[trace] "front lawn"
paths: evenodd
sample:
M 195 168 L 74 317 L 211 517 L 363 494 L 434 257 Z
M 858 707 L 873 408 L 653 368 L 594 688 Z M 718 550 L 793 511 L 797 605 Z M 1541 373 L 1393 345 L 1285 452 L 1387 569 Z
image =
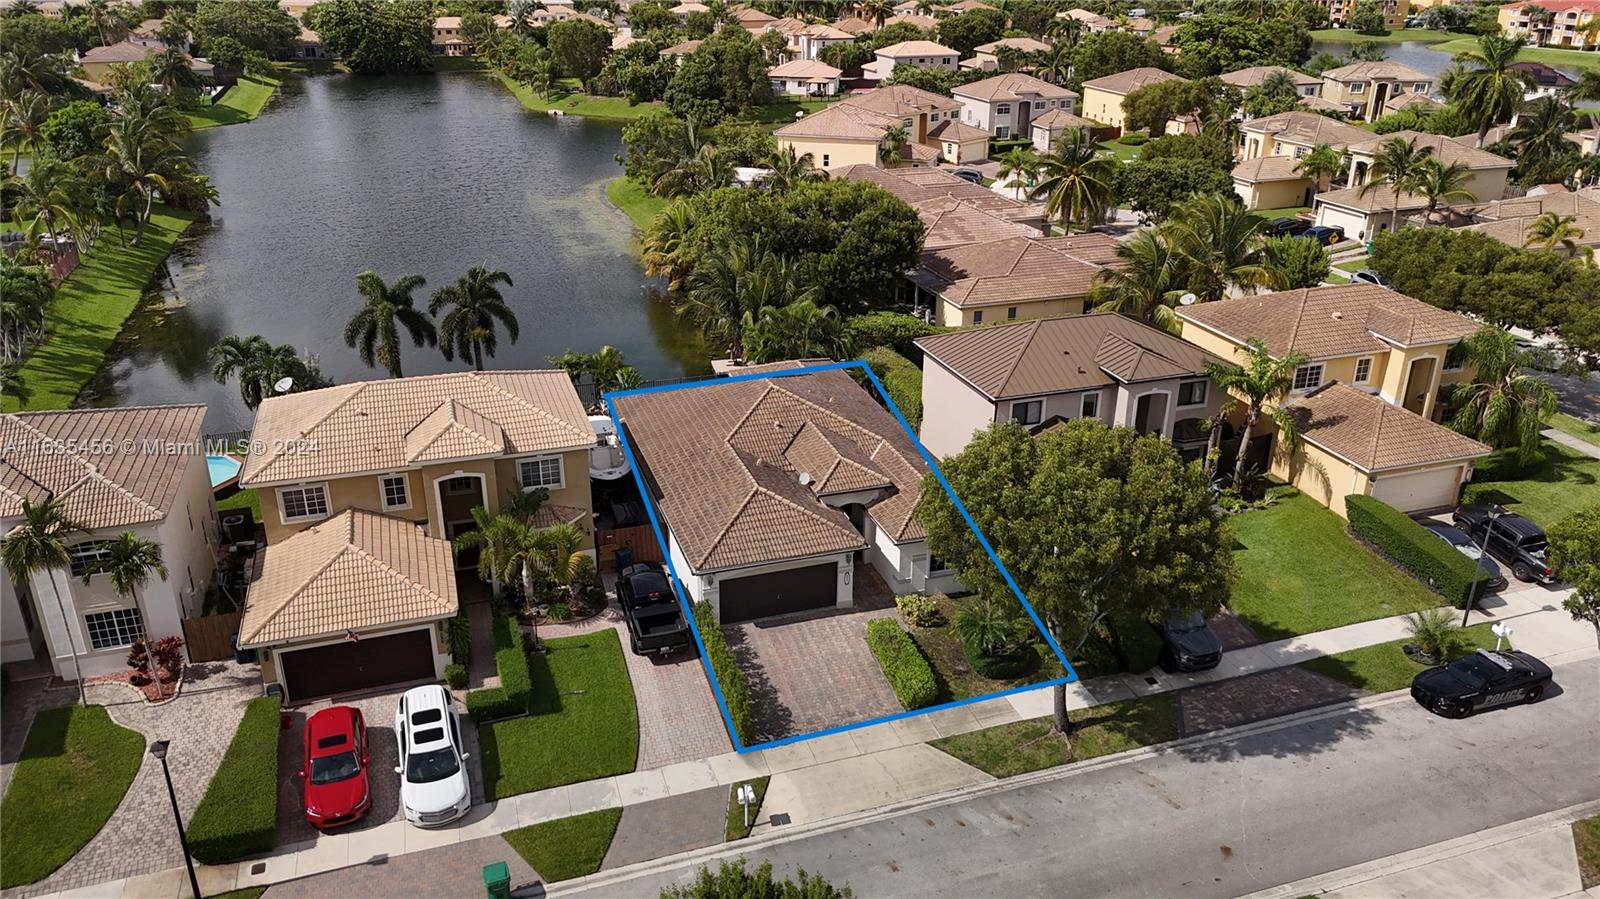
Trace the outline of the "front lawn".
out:
M 1378 693 L 1407 688 L 1415 676 L 1430 667 L 1414 661 L 1403 653 L 1401 647 L 1411 641 L 1403 639 L 1316 658 L 1300 663 L 1299 667 L 1360 689 Z M 1477 648 L 1493 648 L 1496 640 L 1487 622 L 1471 626 L 1459 632 L 1465 640 L 1468 653 Z
M 999 680 L 989 678 L 974 671 L 965 656 L 962 646 L 951 625 L 966 603 L 976 601 L 976 597 L 957 600 L 934 593 L 931 597 L 944 617 L 946 623 L 933 627 L 907 626 L 907 630 L 934 670 L 940 691 L 937 702 L 946 702 L 984 695 L 1062 676 L 1065 672 L 1041 634 L 1029 647 L 1039 661 L 1025 673 L 1015 678 Z
M 592 874 L 598 870 L 614 837 L 622 812 L 618 809 L 607 809 L 522 827 L 502 834 L 507 843 L 529 864 L 545 883 L 552 883 Z
M 607 201 L 630 217 L 636 229 L 642 232 L 647 229 L 657 214 L 672 201 L 668 199 L 652 196 L 645 186 L 627 177 L 620 177 L 607 183 L 605 190 Z
M 1307 206 L 1288 207 L 1251 210 L 1252 214 L 1262 217 L 1270 221 L 1277 218 L 1284 217 L 1294 218 L 1311 208 Z
M 1587 889 L 1600 885 L 1600 815 L 1572 823 L 1572 829 L 1578 857 L 1582 886 Z
M 1502 505 L 1545 527 L 1552 525 L 1566 516 L 1591 503 L 1600 492 L 1600 460 L 1546 439 L 1542 442 L 1545 455 L 1544 461 L 1528 470 L 1521 470 L 1509 459 L 1495 454 L 1481 461 L 1464 493 L 1464 503 L 1490 502 Z
M 762 776 L 751 781 L 733 784 L 729 789 L 729 797 L 725 833 L 725 841 L 734 841 L 748 837 L 758 817 L 770 780 L 770 776 Z M 746 821 L 746 809 L 737 800 L 737 792 L 740 787 L 747 785 L 752 786 L 754 793 L 754 801 L 748 807 L 748 825 Z
M 1138 157 L 1141 147 L 1123 143 L 1115 139 L 1098 142 L 1100 150 L 1113 156 L 1120 162 L 1126 163 L 1134 160 Z
M 67 862 L 95 836 L 117 808 L 141 766 L 145 743 L 142 735 L 114 724 L 101 706 L 74 707 L 41 711 L 34 718 L 8 789 L 0 803 L 0 885 L 7 888 L 39 881 Z
M 216 103 L 190 110 L 186 114 L 192 129 L 197 130 L 255 120 L 281 83 L 278 79 L 251 77 L 241 77 L 236 84 L 229 88 Z
M 1444 605 L 1444 600 L 1348 537 L 1343 520 L 1307 496 L 1298 495 L 1278 501 L 1277 505 L 1236 515 L 1230 520 L 1239 572 L 1228 606 L 1268 641 Z
M 1600 425 L 1596 425 L 1567 414 L 1557 412 L 1547 423 L 1548 427 L 1562 432 L 1600 448 Z
M 486 792 L 495 799 L 633 771 L 636 763 L 639 733 L 636 703 L 617 632 L 608 629 L 587 634 L 544 641 L 545 652 L 530 655 L 534 691 L 529 715 L 480 726 L 481 759 Z
M 524 84 L 497 73 L 495 77 L 512 92 L 524 107 L 535 112 L 546 112 L 558 110 L 565 114 L 608 119 L 630 119 L 642 117 L 654 111 L 666 108 L 662 104 L 654 102 L 629 105 L 625 98 L 593 96 L 576 92 L 576 83 L 563 78 L 563 87 L 573 89 L 572 93 L 542 96 Z
M 1020 721 L 933 741 L 929 744 L 997 778 L 1011 776 L 1175 740 L 1179 735 L 1177 698 L 1171 693 L 1159 693 L 1070 713 L 1078 729 L 1072 734 L 1071 746 L 1051 733 L 1052 720 L 1048 717 Z

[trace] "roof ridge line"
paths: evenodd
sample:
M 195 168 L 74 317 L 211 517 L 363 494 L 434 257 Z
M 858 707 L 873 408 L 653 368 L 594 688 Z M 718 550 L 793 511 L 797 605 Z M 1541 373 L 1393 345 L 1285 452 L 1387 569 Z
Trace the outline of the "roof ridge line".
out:
M 321 426 L 337 412 L 360 395 L 371 381 L 359 381 L 346 385 L 335 385 L 324 389 L 332 391 L 347 385 L 354 388 L 344 399 L 335 404 L 316 420 L 298 430 L 298 439 L 302 439 L 314 429 Z M 258 477 L 265 474 L 278 463 L 288 457 L 287 444 L 271 455 L 257 473 Z M 259 423 L 259 409 L 255 420 Z
M 275 608 L 269 612 L 252 632 L 252 636 L 260 633 L 273 621 L 318 577 L 343 555 L 345 550 L 341 550 L 333 554 L 320 566 L 310 573 L 291 590 L 286 592 L 284 600 Z M 347 526 L 350 532 L 345 541 L 345 549 L 353 549 L 354 510 L 347 510 L 338 514 L 348 517 Z M 314 530 L 322 524 L 320 523 L 291 537 Z M 323 520 L 331 523 L 333 518 Z
M 466 373 L 473 382 L 481 384 L 487 388 L 497 392 L 528 408 L 561 427 L 573 432 L 574 436 L 583 436 L 580 432 L 569 424 L 538 405 L 515 393 L 487 379 L 488 375 L 504 374 L 510 372 L 482 371 L 471 371 Z M 533 369 L 519 370 L 523 374 L 539 371 L 557 371 L 553 369 L 542 370 Z M 487 414 L 472 409 L 483 418 L 490 418 Z M 504 425 L 494 422 L 503 429 Z
M 1037 337 L 1042 320 L 1034 319 L 1021 327 L 1026 330 L 1026 334 L 1018 351 L 1012 355 L 1011 361 L 999 383 L 997 396 L 1004 396 L 1011 380 L 1020 364 L 1023 357 L 1031 347 L 1032 343 Z M 975 331 L 971 333 L 979 333 Z

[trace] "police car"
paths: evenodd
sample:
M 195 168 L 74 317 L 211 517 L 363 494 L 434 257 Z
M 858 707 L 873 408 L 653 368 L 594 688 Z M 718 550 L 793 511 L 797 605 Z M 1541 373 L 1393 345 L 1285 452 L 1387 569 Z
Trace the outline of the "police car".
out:
M 1552 683 L 1552 672 L 1548 666 L 1527 653 L 1513 650 L 1493 651 L 1480 648 L 1474 653 L 1443 666 L 1432 668 L 1417 675 L 1412 682 L 1411 694 L 1420 705 L 1432 712 L 1447 717 L 1466 717 L 1480 710 L 1515 703 L 1529 703 L 1537 701 Z

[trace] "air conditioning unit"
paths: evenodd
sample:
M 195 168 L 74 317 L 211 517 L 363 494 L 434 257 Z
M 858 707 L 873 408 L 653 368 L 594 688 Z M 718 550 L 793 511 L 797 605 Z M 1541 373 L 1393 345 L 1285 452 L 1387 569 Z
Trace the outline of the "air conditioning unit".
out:
M 219 516 L 220 527 L 224 542 L 229 543 L 251 542 L 254 538 L 255 524 L 252 513 L 247 509 L 222 511 Z

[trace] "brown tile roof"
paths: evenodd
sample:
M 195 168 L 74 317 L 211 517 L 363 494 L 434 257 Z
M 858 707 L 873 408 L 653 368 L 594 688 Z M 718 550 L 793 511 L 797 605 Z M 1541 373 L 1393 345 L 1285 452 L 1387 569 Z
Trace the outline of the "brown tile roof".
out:
M 903 13 L 885 19 L 885 27 L 902 23 L 910 24 L 926 31 L 933 31 L 937 29 L 939 23 L 937 19 L 931 17 L 912 14 Z M 956 52 L 951 49 L 950 53 Z
M 841 70 L 820 61 L 797 59 L 780 64 L 768 70 L 768 77 L 775 78 L 807 79 L 826 82 L 839 78 L 842 73 Z
M 1015 72 L 999 75 L 965 84 L 954 88 L 952 92 L 956 97 L 968 97 L 987 101 L 1020 99 L 1026 96 L 1036 96 L 1047 99 L 1063 99 L 1077 97 L 1077 93 L 1028 74 Z
M 909 57 L 946 56 L 959 55 L 957 51 L 932 41 L 922 40 L 914 40 L 901 42 L 878 48 L 875 52 L 876 56 L 898 59 Z
M 1451 212 L 1468 218 L 1473 221 L 1462 229 L 1480 231 L 1513 246 L 1522 247 L 1527 239 L 1528 228 L 1542 214 L 1551 212 L 1575 217 L 1574 225 L 1586 233 L 1575 241 L 1581 246 L 1600 246 L 1600 201 L 1578 193 L 1563 190 L 1536 196 L 1528 196 L 1479 204 L 1465 204 L 1452 207 Z
M 1384 109 L 1389 112 L 1416 107 L 1421 107 L 1424 111 L 1439 108 L 1444 105 L 1421 92 L 1411 92 L 1390 97 L 1385 103 Z
M 1346 107 L 1339 103 L 1317 96 L 1299 97 L 1296 106 L 1302 109 L 1314 111 L 1319 110 L 1338 113 L 1346 112 Z
M 1338 455 L 1367 472 L 1483 457 L 1492 451 L 1490 447 L 1375 396 L 1334 381 L 1317 390 L 1286 403 L 1284 408 L 1294 417 L 1301 439 Z
M 834 105 L 846 105 L 870 110 L 899 118 L 932 111 L 952 111 L 960 109 L 960 104 L 950 97 L 902 84 L 882 86 L 866 92 L 852 95 Z
M 1115 94 L 1125 95 L 1139 88 L 1152 84 L 1175 80 L 1186 80 L 1176 75 L 1154 67 L 1140 67 L 1090 80 L 1083 83 L 1085 91 L 1091 88 Z
M 1349 147 L 1350 153 L 1373 155 L 1379 152 L 1383 144 L 1395 139 L 1412 140 L 1418 149 L 1429 148 L 1433 157 L 1446 164 L 1459 162 L 1472 169 L 1510 168 L 1516 165 L 1513 161 L 1473 146 L 1462 140 L 1439 135 L 1406 130 L 1379 136 Z
M 1204 363 L 1223 361 L 1183 340 L 1116 313 L 1092 313 L 1086 315 L 1044 319 L 956 331 L 918 339 L 919 348 L 994 400 L 1105 387 L 1120 381 L 1204 374 Z
M 733 20 L 743 26 L 756 25 L 776 21 L 776 17 L 754 8 L 747 7 L 732 14 Z
M 424 535 L 415 522 L 360 510 L 348 510 L 264 549 L 258 576 L 251 585 L 239 631 L 239 643 L 244 646 L 262 646 L 407 623 L 435 620 L 455 615 L 459 608 L 453 555 L 449 541 Z
M 660 56 L 685 56 L 692 55 L 700 46 L 704 40 L 687 40 L 660 50 Z
M 863 548 L 865 541 L 843 512 L 819 502 L 816 494 L 885 478 L 894 486 L 868 506 L 866 514 L 896 542 L 923 540 L 923 531 L 912 515 L 926 465 L 904 428 L 842 370 L 711 383 L 685 389 L 620 397 L 614 402 L 642 471 L 649 480 L 668 528 L 696 572 L 716 571 Z M 800 484 L 801 473 L 811 474 L 811 485 Z
M 1377 335 L 1404 345 L 1457 342 L 1477 331 L 1480 325 L 1470 319 L 1376 285 L 1350 284 L 1239 297 L 1179 308 L 1178 316 L 1221 334 L 1241 346 L 1251 337 L 1261 338 L 1272 355 L 1281 357 L 1296 350 L 1316 359 L 1385 351 L 1391 347 Z
M 1165 47 L 1170 45 L 1181 28 L 1179 25 L 1160 26 L 1153 30 L 1150 37 L 1159 45 Z
M 855 17 L 846 17 L 834 23 L 834 27 L 849 34 L 856 35 L 876 30 L 876 26 L 873 22 Z
M 914 207 L 925 226 L 923 247 L 925 251 L 1014 237 L 1034 236 L 1037 232 L 1026 226 L 955 199 L 945 198 L 918 203 Z
M 799 33 L 818 40 L 851 40 L 855 37 L 853 33 L 831 25 L 818 23 L 809 25 Z
M 933 277 L 917 282 L 956 307 L 967 307 L 1087 296 L 1091 286 L 1105 267 L 1079 258 L 1052 240 L 1040 240 L 1024 237 L 1012 237 L 999 240 L 923 252 L 921 259 L 922 270 Z
M 1387 60 L 1380 61 L 1357 62 L 1321 72 L 1323 78 L 1343 82 L 1353 82 L 1375 80 L 1410 82 L 1433 82 L 1433 77 L 1401 63 Z
M 52 496 L 62 501 L 68 517 L 85 529 L 111 528 L 158 521 L 165 517 L 176 500 L 187 465 L 201 452 L 203 404 L 7 414 L 0 419 L 0 519 L 20 515 L 23 499 L 36 503 Z
M 1091 129 L 1097 126 L 1095 122 L 1058 108 L 1050 110 L 1034 118 L 1031 123 L 1032 126 L 1042 126 L 1053 132 L 1059 132 L 1069 128 L 1082 128 Z
M 453 373 L 353 383 L 266 399 L 258 411 L 252 439 L 263 447 L 247 457 L 239 480 L 248 486 L 390 471 L 448 460 L 546 452 L 590 445 L 596 438 L 571 382 L 562 371 L 527 370 Z
M 936 248 L 934 230 L 945 231 L 937 238 L 939 246 L 984 239 L 981 235 L 1007 236 L 1011 233 L 1035 233 L 1030 227 L 1000 235 L 1006 229 L 995 223 L 995 219 L 1007 223 L 1037 223 L 1043 218 L 1040 210 L 995 193 L 987 188 L 957 178 L 948 171 L 934 168 L 910 168 L 884 169 L 868 165 L 860 164 L 842 168 L 835 172 L 835 177 L 872 183 L 891 193 L 918 211 L 927 229 L 924 248 Z M 981 217 L 962 210 L 981 212 Z M 970 237 L 960 239 L 962 233 L 971 233 Z
M 81 61 L 85 63 L 102 63 L 135 62 L 144 60 L 147 56 L 157 52 L 155 49 L 125 40 L 113 44 L 91 48 L 82 54 Z
M 1337 190 L 1320 192 L 1313 197 L 1313 205 L 1326 204 L 1363 212 L 1386 212 L 1397 209 L 1402 212 L 1425 209 L 1428 201 L 1419 195 L 1407 192 L 1401 195 L 1398 201 L 1392 187 L 1387 184 L 1382 184 L 1364 194 L 1361 187 L 1349 187 Z
M 1000 48 L 1007 47 L 1026 53 L 1047 51 L 1051 49 L 1051 44 L 1029 37 L 1016 37 L 1004 38 L 974 47 L 975 52 L 995 54 Z
M 1319 77 L 1304 74 L 1285 67 L 1268 65 L 1245 68 L 1222 74 L 1219 78 L 1225 83 L 1243 89 L 1261 85 L 1270 76 L 1276 73 L 1285 73 L 1295 80 L 1296 86 L 1320 86 L 1322 82 Z
M 900 122 L 897 118 L 887 114 L 840 102 L 784 126 L 775 132 L 777 136 L 787 138 L 814 138 L 855 140 L 873 142 L 881 141 L 888 130 Z
M 1234 167 L 1231 174 L 1234 179 L 1249 182 L 1262 182 L 1300 180 L 1309 180 L 1309 177 L 1296 170 L 1300 160 L 1289 156 L 1266 156 L 1244 161 Z
M 936 140 L 956 142 L 978 140 L 987 140 L 990 135 L 986 131 L 951 119 L 943 122 L 928 131 L 928 136 Z
M 1292 110 L 1285 112 L 1246 121 L 1240 125 L 1241 130 L 1262 132 L 1272 134 L 1279 140 L 1308 145 L 1325 142 L 1337 148 L 1372 140 L 1372 133 L 1329 117 L 1312 112 Z

